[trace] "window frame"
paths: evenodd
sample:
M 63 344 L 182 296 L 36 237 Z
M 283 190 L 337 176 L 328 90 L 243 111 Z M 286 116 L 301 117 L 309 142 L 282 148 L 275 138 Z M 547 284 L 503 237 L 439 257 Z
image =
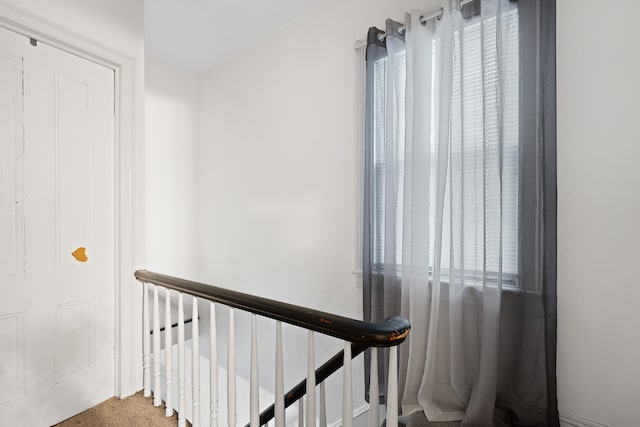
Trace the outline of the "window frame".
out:
M 531 157 L 536 144 L 526 144 L 527 139 L 537 136 L 537 126 L 535 120 L 526 120 L 537 113 L 537 88 L 535 79 L 526 79 L 527 72 L 535 58 L 534 54 L 526 54 L 527 50 L 536 45 L 535 32 L 530 30 L 536 27 L 537 9 L 525 6 L 527 2 L 518 2 L 518 50 L 519 84 L 518 164 L 519 168 L 527 167 L 524 159 Z M 364 161 L 366 116 L 365 111 L 366 99 L 366 40 L 359 40 L 355 43 L 356 77 L 355 92 L 356 118 L 355 123 L 357 188 L 356 248 L 354 273 L 362 276 L 363 248 L 363 229 Z M 536 177 L 526 175 L 525 170 L 519 170 L 517 186 L 518 191 L 517 198 L 517 273 L 502 273 L 502 285 L 515 290 L 539 292 L 538 287 L 524 285 L 520 278 L 526 275 L 528 270 L 535 269 L 537 264 L 528 260 L 537 259 L 536 248 L 528 242 L 535 242 L 535 238 L 519 238 L 525 230 L 535 230 L 535 222 L 539 221 L 526 208 L 528 195 L 536 185 Z M 470 279 L 469 285 L 494 284 L 498 283 L 498 272 L 469 270 L 465 270 L 465 280 Z M 389 267 L 379 262 L 373 268 L 372 274 L 389 274 Z M 401 277 L 400 266 L 395 264 L 393 275 Z M 430 283 L 433 276 L 431 266 L 429 272 Z M 442 279 L 445 283 L 449 279 L 443 275 Z M 528 167 L 527 172 L 536 169 Z M 357 283 L 362 286 L 360 279 Z

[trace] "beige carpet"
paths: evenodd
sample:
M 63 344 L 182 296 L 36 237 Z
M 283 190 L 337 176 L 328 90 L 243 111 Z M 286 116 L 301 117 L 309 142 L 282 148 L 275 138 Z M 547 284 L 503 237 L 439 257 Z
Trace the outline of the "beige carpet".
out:
M 175 412 L 173 417 L 166 418 L 164 406 L 154 407 L 152 403 L 152 397 L 144 398 L 141 391 L 133 396 L 122 399 L 115 397 L 58 424 L 53 427 L 151 427 L 177 427 L 177 415 Z M 411 427 L 459 427 L 461 422 L 429 422 L 422 412 L 412 414 L 411 418 L 400 425 Z M 494 422 L 494 427 L 507 427 L 509 426 L 496 415 Z M 187 420 L 187 427 L 191 425 Z
M 165 417 L 165 410 L 164 405 L 159 407 L 154 407 L 152 403 L 152 397 L 144 398 L 141 391 L 135 395 L 122 399 L 115 397 L 58 424 L 53 427 L 76 427 L 80 426 L 93 427 L 126 427 L 130 426 L 139 427 L 173 427 L 177 426 L 177 416 L 174 411 L 174 416 L 169 418 Z

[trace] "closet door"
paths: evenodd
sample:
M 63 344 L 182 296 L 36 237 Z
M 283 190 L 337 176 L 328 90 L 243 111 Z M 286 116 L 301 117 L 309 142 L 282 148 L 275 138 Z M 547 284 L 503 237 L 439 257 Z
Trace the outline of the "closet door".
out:
M 114 190 L 114 74 L 112 70 L 41 43 L 32 46 L 29 39 L 0 28 L 0 296 L 0 420 L 11 421 L 13 425 L 50 426 L 114 395 L 114 276 L 115 265 Z

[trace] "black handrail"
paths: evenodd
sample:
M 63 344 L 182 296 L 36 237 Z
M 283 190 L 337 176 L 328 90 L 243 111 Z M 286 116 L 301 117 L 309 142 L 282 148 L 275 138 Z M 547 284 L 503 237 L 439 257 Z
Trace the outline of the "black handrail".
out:
M 406 318 L 397 316 L 391 317 L 376 323 L 362 321 L 294 305 L 218 287 L 139 269 L 135 274 L 136 279 L 145 283 L 150 283 L 236 308 L 338 338 L 350 342 L 359 347 L 388 347 L 395 346 L 403 342 L 409 333 L 410 325 Z

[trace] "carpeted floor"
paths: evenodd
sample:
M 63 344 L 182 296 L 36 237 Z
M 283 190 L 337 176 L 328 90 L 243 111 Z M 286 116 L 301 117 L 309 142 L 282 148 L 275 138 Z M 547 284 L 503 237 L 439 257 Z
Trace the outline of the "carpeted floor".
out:
M 175 411 L 173 417 L 166 418 L 164 405 L 157 408 L 153 406 L 151 397 L 144 398 L 141 391 L 133 396 L 122 399 L 114 397 L 92 408 L 62 422 L 53 427 L 126 427 L 130 426 L 135 427 L 173 427 L 177 426 L 177 416 Z
M 152 403 L 152 397 L 144 398 L 141 391 L 133 396 L 122 399 L 114 397 L 92 408 L 62 422 L 52 427 L 173 427 L 177 426 L 177 413 L 170 418 L 165 417 L 165 406 L 154 407 Z M 401 425 L 409 427 L 460 427 L 460 421 L 448 422 L 431 422 L 426 419 L 423 412 L 419 412 L 403 419 Z M 505 423 L 497 415 L 494 420 L 495 427 L 507 427 L 509 423 Z M 192 426 L 187 420 L 187 427 Z

